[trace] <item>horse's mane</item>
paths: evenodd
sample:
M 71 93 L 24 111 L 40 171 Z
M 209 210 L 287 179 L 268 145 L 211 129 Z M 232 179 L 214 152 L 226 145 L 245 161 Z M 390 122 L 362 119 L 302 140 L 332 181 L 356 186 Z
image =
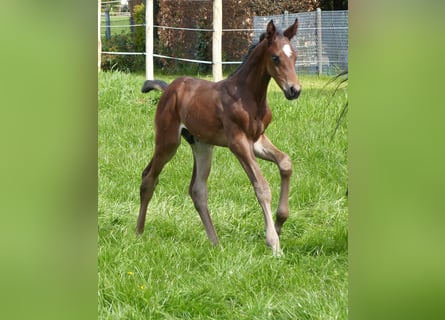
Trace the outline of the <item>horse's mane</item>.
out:
M 248 51 L 247 52 L 243 57 L 242 62 L 228 77 L 230 77 L 237 73 L 243 66 L 250 56 L 255 48 L 258 46 L 265 37 L 266 33 L 262 33 L 259 38 L 259 41 L 252 44 L 248 47 Z

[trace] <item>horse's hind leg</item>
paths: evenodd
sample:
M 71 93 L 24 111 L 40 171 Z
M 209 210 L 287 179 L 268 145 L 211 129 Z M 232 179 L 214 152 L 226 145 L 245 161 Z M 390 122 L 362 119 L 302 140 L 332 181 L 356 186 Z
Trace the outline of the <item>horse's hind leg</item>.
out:
M 155 153 L 154 153 L 153 157 L 148 165 L 144 170 L 142 174 L 142 182 L 140 188 L 140 207 L 136 230 L 137 234 L 143 234 L 146 215 L 148 205 L 153 195 L 158 179 L 160 173 L 165 165 L 175 154 L 180 142 L 180 137 L 178 133 L 179 127 L 179 122 L 178 125 L 173 126 L 169 133 L 165 132 L 161 133 L 157 132 L 156 139 Z
M 208 208 L 208 198 L 207 181 L 210 171 L 213 150 L 213 146 L 194 141 L 189 141 L 192 148 L 194 159 L 194 163 L 192 179 L 189 190 L 189 193 L 204 225 L 207 235 L 212 244 L 217 245 L 218 243 L 218 238 L 212 222 Z

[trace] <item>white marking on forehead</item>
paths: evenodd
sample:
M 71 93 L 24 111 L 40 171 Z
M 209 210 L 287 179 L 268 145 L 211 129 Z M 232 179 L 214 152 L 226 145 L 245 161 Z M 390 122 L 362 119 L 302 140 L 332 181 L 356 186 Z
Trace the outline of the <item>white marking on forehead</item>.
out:
M 290 58 L 292 55 L 292 50 L 289 44 L 285 44 L 283 47 L 283 49 L 282 49 L 286 56 Z

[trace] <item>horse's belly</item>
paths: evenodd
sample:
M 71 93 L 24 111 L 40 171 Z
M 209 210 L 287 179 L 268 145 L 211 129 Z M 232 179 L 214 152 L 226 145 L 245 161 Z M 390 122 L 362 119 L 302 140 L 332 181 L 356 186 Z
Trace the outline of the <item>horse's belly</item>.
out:
M 196 140 L 209 144 L 221 146 L 227 146 L 227 139 L 225 135 L 221 117 L 221 110 L 217 107 L 221 104 L 220 97 L 220 93 L 214 89 L 214 83 L 189 78 L 185 78 L 180 87 L 178 92 L 179 102 L 178 106 L 181 122 L 194 137 Z
M 221 146 L 227 146 L 227 141 L 226 137 L 224 133 L 223 127 L 216 113 L 209 110 L 202 110 L 202 108 L 196 108 L 194 111 L 193 105 L 182 110 L 181 115 L 181 121 L 190 133 L 199 141 L 209 144 Z

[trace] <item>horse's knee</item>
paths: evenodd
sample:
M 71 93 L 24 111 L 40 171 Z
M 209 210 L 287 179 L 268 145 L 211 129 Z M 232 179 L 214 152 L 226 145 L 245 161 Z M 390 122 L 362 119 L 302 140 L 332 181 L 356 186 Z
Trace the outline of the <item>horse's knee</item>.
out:
M 279 163 L 279 167 L 281 176 L 284 177 L 290 177 L 292 173 L 292 163 L 290 158 L 286 153 L 283 158 Z
M 152 193 L 158 182 L 158 178 L 153 177 L 147 174 L 144 177 L 143 175 L 142 181 L 140 185 L 140 193 L 141 199 L 146 197 L 146 195 Z
M 189 190 L 189 194 L 193 201 L 195 205 L 201 205 L 206 203 L 207 201 L 207 191 L 205 185 L 194 183 L 190 185 Z
M 193 186 L 195 185 L 190 185 L 189 190 L 189 194 L 193 201 L 197 200 L 199 196 L 199 191 Z

